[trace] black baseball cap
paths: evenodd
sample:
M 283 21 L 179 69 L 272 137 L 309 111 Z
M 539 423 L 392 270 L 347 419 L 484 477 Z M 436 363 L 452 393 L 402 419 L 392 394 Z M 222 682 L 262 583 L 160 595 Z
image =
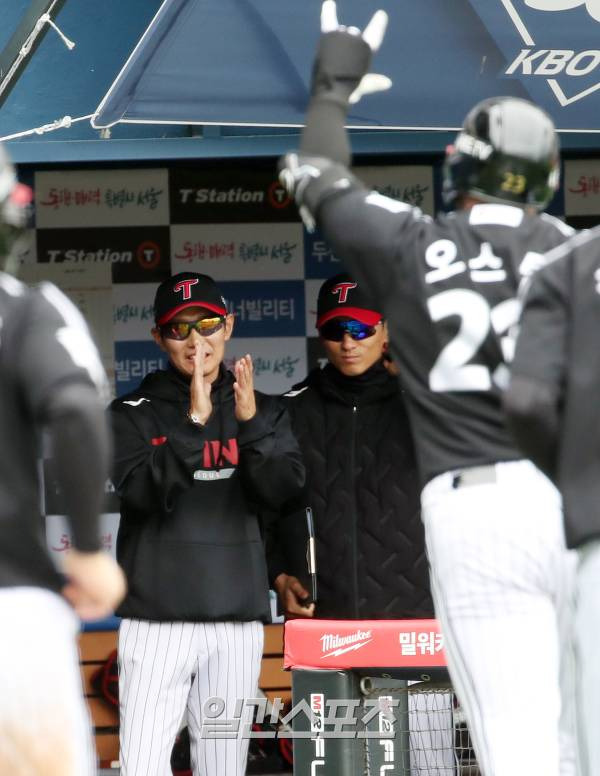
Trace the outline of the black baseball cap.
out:
M 383 319 L 382 314 L 374 309 L 373 305 L 358 283 L 345 273 L 340 273 L 324 282 L 319 291 L 317 306 L 317 316 L 316 327 L 320 328 L 328 321 L 337 317 L 344 317 L 357 320 L 372 327 Z
M 154 303 L 154 310 L 155 320 L 158 325 L 162 325 L 170 320 L 180 311 L 193 306 L 200 306 L 220 315 L 227 315 L 226 302 L 214 280 L 209 275 L 191 272 L 182 272 L 172 276 L 160 284 L 156 292 Z

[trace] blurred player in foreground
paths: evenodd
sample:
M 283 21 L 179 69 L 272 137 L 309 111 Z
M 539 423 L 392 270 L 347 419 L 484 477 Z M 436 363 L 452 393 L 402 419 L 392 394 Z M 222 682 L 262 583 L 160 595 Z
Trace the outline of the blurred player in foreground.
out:
M 582 773 L 591 776 L 600 773 L 600 665 L 598 658 L 598 635 L 600 624 L 600 433 L 600 405 L 598 401 L 600 386 L 600 350 L 596 339 L 600 327 L 600 230 L 596 229 L 577 236 L 547 255 L 548 265 L 535 274 L 525 298 L 510 387 L 504 401 L 516 436 L 524 452 L 557 483 L 563 495 L 567 544 L 578 550 L 579 560 L 577 573 L 575 631 L 577 665 L 578 727 Z
M 565 548 L 560 496 L 552 484 L 516 447 L 505 424 L 501 400 L 513 346 L 510 335 L 519 314 L 517 291 L 521 280 L 542 262 L 541 254 L 563 242 L 573 231 L 554 218 L 540 214 L 559 184 L 559 145 L 551 119 L 533 104 L 513 97 L 486 100 L 472 108 L 445 161 L 445 200 L 455 212 L 432 219 L 408 205 L 369 191 L 349 170 L 350 152 L 344 125 L 348 106 L 364 94 L 389 87 L 389 78 L 368 73 L 372 53 L 382 42 L 387 16 L 379 11 L 363 31 L 338 25 L 334 0 L 325 0 L 322 13 L 322 33 L 313 74 L 312 94 L 299 151 L 282 159 L 281 179 L 294 196 L 309 229 L 316 222 L 328 243 L 356 280 L 380 301 L 387 320 L 392 350 L 407 396 L 423 488 L 421 498 L 436 615 L 441 623 L 451 678 L 464 707 L 482 772 L 487 776 L 563 776 L 574 773 L 574 748 L 569 709 L 560 700 L 561 657 L 568 657 L 567 641 L 575 558 Z
M 112 558 L 100 549 L 99 517 L 108 471 L 108 437 L 103 415 L 105 375 L 81 314 L 56 287 L 46 282 L 31 290 L 0 269 L 0 444 L 4 447 L 0 456 L 0 653 L 0 775 L 7 776 L 89 776 L 96 773 L 90 724 L 82 690 L 76 641 L 79 628 L 78 618 L 95 619 L 109 615 L 125 594 L 124 576 Z M 65 556 L 64 575 L 58 574 L 46 549 L 44 521 L 40 511 L 39 462 L 41 455 L 41 435 L 47 431 L 76 547 Z M 16 182 L 12 165 L 0 147 L 0 268 L 10 267 L 24 223 L 30 191 Z

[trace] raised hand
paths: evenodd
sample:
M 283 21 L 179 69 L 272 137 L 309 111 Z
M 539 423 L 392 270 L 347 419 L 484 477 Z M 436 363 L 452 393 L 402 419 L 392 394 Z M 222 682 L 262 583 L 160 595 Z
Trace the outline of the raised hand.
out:
M 205 380 L 204 373 L 205 350 L 206 346 L 204 340 L 198 340 L 196 346 L 194 357 L 194 369 L 190 385 L 190 414 L 198 418 L 203 425 L 207 422 L 212 412 L 211 390 L 212 384 Z
M 256 404 L 254 390 L 252 357 L 248 354 L 237 361 L 234 366 L 234 374 L 237 381 L 233 384 L 235 404 L 235 416 L 237 420 L 242 422 L 250 420 L 256 413 Z
M 335 0 L 324 0 L 321 12 L 321 31 L 324 36 L 333 33 L 345 33 L 363 41 L 372 53 L 376 52 L 380 47 L 384 37 L 388 19 L 387 13 L 382 10 L 376 11 L 362 33 L 357 27 L 340 25 L 337 18 L 337 10 Z M 348 97 L 348 102 L 355 105 L 364 95 L 388 89 L 392 86 L 392 82 L 387 76 L 365 72 L 361 79 Z M 370 56 L 365 59 L 364 54 L 363 57 L 357 56 L 356 61 L 351 63 L 349 71 L 345 74 L 346 78 L 356 78 L 361 69 L 367 70 L 370 60 Z M 335 45 L 335 53 L 339 66 L 343 69 L 339 46 Z M 319 58 L 323 59 L 324 51 L 327 47 L 327 43 L 322 40 L 319 54 Z

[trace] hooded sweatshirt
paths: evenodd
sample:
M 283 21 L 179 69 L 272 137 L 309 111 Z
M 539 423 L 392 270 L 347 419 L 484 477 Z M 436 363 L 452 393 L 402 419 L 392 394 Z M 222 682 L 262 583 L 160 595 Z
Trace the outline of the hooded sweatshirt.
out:
M 149 373 L 136 391 L 115 400 L 109 408 L 115 444 L 114 484 L 121 501 L 121 519 L 117 541 L 117 557 L 128 577 L 129 593 L 118 611 L 120 616 L 160 621 L 269 621 L 268 580 L 258 515 L 259 509 L 275 509 L 304 485 L 304 469 L 286 411 L 275 398 L 256 392 L 257 414 L 248 422 L 237 422 L 234 413 L 233 375 L 222 367 L 211 391 L 213 411 L 206 425 L 200 428 L 186 419 L 189 408 L 189 380 L 172 368 Z

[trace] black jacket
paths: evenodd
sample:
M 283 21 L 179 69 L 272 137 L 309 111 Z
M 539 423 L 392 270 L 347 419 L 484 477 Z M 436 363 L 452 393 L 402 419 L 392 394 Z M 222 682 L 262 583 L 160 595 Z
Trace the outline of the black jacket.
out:
M 307 472 L 305 491 L 301 499 L 293 499 L 285 506 L 288 518 L 275 523 L 269 533 L 269 563 L 271 580 L 283 571 L 305 579 L 303 521 L 296 510 L 308 505 L 313 508 L 317 549 L 318 593 L 316 617 L 351 618 L 407 618 L 432 616 L 423 528 L 420 517 L 419 487 L 409 423 L 397 381 L 379 364 L 358 378 L 346 378 L 330 364 L 322 370 L 316 369 L 285 398 L 305 461 Z
M 151 373 L 143 381 L 139 389 L 114 401 L 110 408 L 115 440 L 114 484 L 121 499 L 121 520 L 117 542 L 117 558 L 128 576 L 129 594 L 117 613 L 123 616 L 162 621 L 266 621 L 270 620 L 266 562 L 258 517 L 259 509 L 278 507 L 304 484 L 304 468 L 286 413 L 276 399 L 257 392 L 257 414 L 250 422 L 238 423 L 234 416 L 233 375 L 222 369 L 210 392 L 214 410 L 205 428 L 196 427 L 185 418 L 189 407 L 189 383 L 173 369 Z

